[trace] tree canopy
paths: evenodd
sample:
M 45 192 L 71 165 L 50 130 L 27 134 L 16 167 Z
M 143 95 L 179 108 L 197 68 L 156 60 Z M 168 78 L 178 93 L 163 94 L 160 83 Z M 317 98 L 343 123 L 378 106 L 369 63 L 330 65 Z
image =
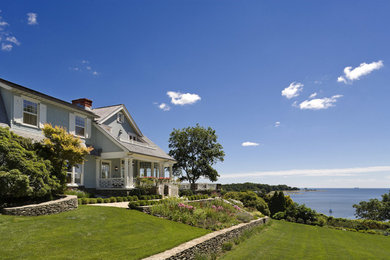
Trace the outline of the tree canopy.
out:
M 174 175 L 179 177 L 181 180 L 185 180 L 191 183 L 195 183 L 199 178 L 203 177 L 216 182 L 220 174 L 211 166 L 219 161 L 223 161 L 225 154 L 222 145 L 217 142 L 217 136 L 214 130 L 210 127 L 206 128 L 202 127 L 198 124 L 194 127 L 189 127 L 181 129 L 174 129 L 170 135 L 169 142 L 169 146 L 170 150 L 169 155 L 173 157 L 177 162 L 173 167 Z
M 0 197 L 3 200 L 7 200 L 27 197 L 34 198 L 49 196 L 56 190 L 59 188 L 58 179 L 50 174 L 52 167 L 51 163 L 43 158 L 39 157 L 31 140 L 18 136 L 14 133 L 10 132 L 8 128 L 0 128 Z
M 57 126 L 54 127 L 49 124 L 45 124 L 42 130 L 45 137 L 44 141 L 41 145 L 41 156 L 49 160 L 53 166 L 53 170 L 52 172 L 60 182 L 62 190 L 66 185 L 66 169 L 68 166 L 72 166 L 83 163 L 86 155 L 90 153 L 94 149 L 91 147 L 87 147 L 82 143 L 80 139 L 67 132 L 65 128 Z
M 352 206 L 355 208 L 355 213 L 356 217 L 366 219 L 381 221 L 390 220 L 390 192 L 387 194 L 383 194 L 382 196 L 382 200 L 375 199 L 371 199 L 368 201 L 362 201 Z

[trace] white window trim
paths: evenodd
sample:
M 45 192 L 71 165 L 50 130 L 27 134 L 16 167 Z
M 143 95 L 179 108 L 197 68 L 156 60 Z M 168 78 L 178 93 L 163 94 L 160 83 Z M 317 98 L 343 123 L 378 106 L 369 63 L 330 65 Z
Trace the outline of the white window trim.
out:
M 117 122 L 120 123 L 124 123 L 124 117 L 125 117 L 123 113 L 122 112 L 118 112 L 117 115 Z
M 25 126 L 39 129 L 40 115 L 40 102 L 38 100 L 25 96 L 21 95 L 22 101 L 22 120 L 20 124 Z M 37 125 L 33 125 L 22 122 L 24 121 L 24 112 L 25 114 L 24 107 L 24 101 L 29 101 L 37 104 L 37 115 L 36 113 L 37 119 Z M 26 112 L 27 113 L 31 114 L 32 113 Z
M 84 186 L 84 163 L 82 163 L 81 166 L 81 172 L 80 183 L 81 184 L 75 183 L 76 166 L 72 166 L 72 172 L 66 172 L 68 173 L 66 174 L 71 173 L 71 183 L 67 183 L 67 186 L 70 187 L 75 187 Z
M 109 160 L 101 160 L 100 167 L 100 179 L 104 179 L 102 177 L 102 167 L 103 163 L 108 163 L 109 165 L 109 174 L 108 178 L 105 179 L 111 179 L 112 177 L 112 168 L 111 161 Z
M 87 130 L 87 117 L 83 115 L 76 113 L 74 113 L 74 127 L 75 125 L 74 131 L 74 135 L 80 138 L 84 139 L 86 138 Z M 84 136 L 78 135 L 76 133 L 76 126 L 77 128 L 76 121 L 76 117 L 78 117 L 83 118 L 85 123 L 84 126 Z

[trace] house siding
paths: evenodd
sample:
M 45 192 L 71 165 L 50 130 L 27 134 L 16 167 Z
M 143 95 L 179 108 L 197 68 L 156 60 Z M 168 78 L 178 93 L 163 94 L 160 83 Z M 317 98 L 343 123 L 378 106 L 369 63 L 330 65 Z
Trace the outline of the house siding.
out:
M 91 138 L 87 144 L 92 144 L 95 149 L 101 149 L 103 153 L 112 152 L 119 152 L 123 151 L 122 149 L 106 136 L 99 130 L 98 129 L 97 130 L 95 125 L 92 125 Z
M 86 159 L 84 162 L 84 186 L 90 188 L 96 188 L 96 160 L 95 156 L 88 155 L 87 154 Z
M 122 123 L 117 122 L 117 112 L 103 123 L 111 128 L 111 130 L 114 135 L 114 136 L 118 136 L 120 131 L 122 131 L 122 133 L 119 137 L 123 140 L 130 140 L 128 132 L 129 133 L 130 133 L 137 136 L 136 132 L 132 126 L 131 126 L 126 117 L 125 118 L 124 122 Z
M 23 97 L 23 94 L 16 94 L 10 91 L 3 88 L 0 88 L 1 93 L 11 129 L 12 130 L 24 131 L 31 134 L 39 136 L 43 136 L 42 133 L 41 128 L 18 123 L 14 121 L 14 96 L 18 96 Z M 52 103 L 48 103 L 44 101 L 37 99 L 38 103 L 46 106 L 46 122 L 51 124 L 54 126 L 60 126 L 65 128 L 69 131 L 69 114 L 74 112 L 62 107 L 53 105 Z M 90 138 L 81 138 L 87 141 Z M 93 120 L 92 116 L 87 118 Z M 39 120 L 39 111 L 38 113 L 38 122 Z

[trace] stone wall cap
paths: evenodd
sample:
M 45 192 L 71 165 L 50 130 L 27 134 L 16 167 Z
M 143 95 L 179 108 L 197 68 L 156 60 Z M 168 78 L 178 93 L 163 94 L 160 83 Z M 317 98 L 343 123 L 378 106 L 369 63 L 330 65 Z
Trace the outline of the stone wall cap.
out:
M 77 196 L 75 195 L 65 195 L 64 197 L 56 200 L 53 200 L 36 204 L 31 204 L 22 206 L 14 207 L 3 208 L 3 210 L 8 211 L 6 210 L 11 210 L 26 209 L 32 207 L 32 208 L 34 207 L 48 205 L 56 203 L 61 203 L 59 202 L 67 201 L 71 199 L 77 199 Z

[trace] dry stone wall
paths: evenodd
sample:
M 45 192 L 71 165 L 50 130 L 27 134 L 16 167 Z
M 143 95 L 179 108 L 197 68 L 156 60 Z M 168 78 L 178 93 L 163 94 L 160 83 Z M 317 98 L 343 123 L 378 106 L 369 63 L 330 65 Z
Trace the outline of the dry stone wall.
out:
M 222 251 L 222 245 L 226 242 L 232 241 L 234 239 L 240 236 L 244 231 L 266 223 L 270 220 L 267 216 L 247 223 L 243 223 L 238 225 L 211 233 L 199 238 L 192 240 L 172 249 L 166 251 L 161 253 L 144 259 L 145 260 L 160 260 L 164 259 L 169 260 L 185 260 L 195 259 L 196 255 L 201 254 L 209 255 L 214 253 L 217 254 Z
M 78 207 L 78 203 L 77 196 L 73 195 L 68 195 L 60 199 L 42 203 L 38 204 L 28 205 L 19 207 L 5 208 L 2 211 L 2 213 L 8 215 L 29 216 L 33 216 L 46 215 L 55 214 L 75 209 Z

